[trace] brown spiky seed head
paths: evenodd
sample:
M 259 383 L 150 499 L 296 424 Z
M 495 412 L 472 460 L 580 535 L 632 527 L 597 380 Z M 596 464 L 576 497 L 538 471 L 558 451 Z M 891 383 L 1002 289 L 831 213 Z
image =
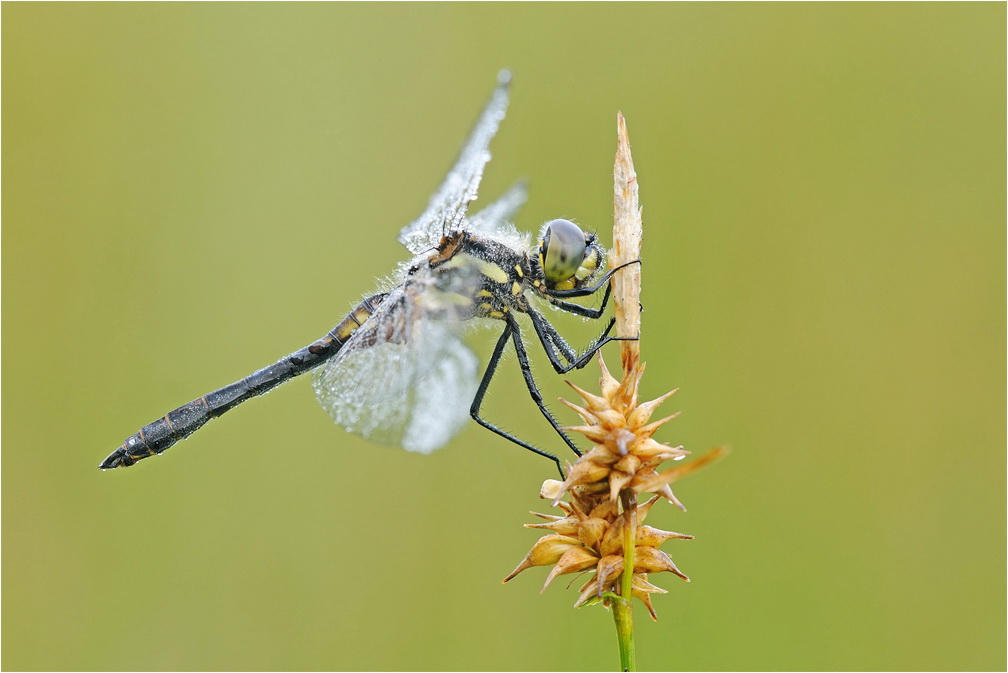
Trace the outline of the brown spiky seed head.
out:
M 595 602 L 618 590 L 619 582 L 625 570 L 624 532 L 628 520 L 635 523 L 633 595 L 643 602 L 653 618 L 657 619 L 649 594 L 665 592 L 648 581 L 649 573 L 670 572 L 689 582 L 668 555 L 656 548 L 670 539 L 693 539 L 688 535 L 658 529 L 643 523 L 659 494 L 635 507 L 633 511 L 621 513 L 608 504 L 608 494 L 604 495 L 588 515 L 580 507 L 586 503 L 582 497 L 580 505 L 572 502 L 559 503 L 567 516 L 535 515 L 548 520 L 545 524 L 526 524 L 526 527 L 556 531 L 540 538 L 526 557 L 503 581 L 507 582 L 525 570 L 539 565 L 553 565 L 542 588 L 543 592 L 558 576 L 581 572 L 592 572 L 592 578 L 580 590 L 575 607 Z
M 622 381 L 617 381 L 609 371 L 600 355 L 598 359 L 601 371 L 600 387 L 602 394 L 596 395 L 567 382 L 583 398 L 583 405 L 561 400 L 581 417 L 583 424 L 563 429 L 582 434 L 595 445 L 568 470 L 567 479 L 557 488 L 554 483 L 551 493 L 553 502 L 558 501 L 562 493 L 576 487 L 605 482 L 604 490 L 613 503 L 622 489 L 629 488 L 638 494 L 648 492 L 659 494 L 681 507 L 668 485 L 680 475 L 676 471 L 660 474 L 654 468 L 666 460 L 682 460 L 688 453 L 682 447 L 659 443 L 651 437 L 663 425 L 678 415 L 673 414 L 651 423 L 651 417 L 659 405 L 676 391 L 674 390 L 648 402 L 638 403 L 638 391 L 645 366 L 633 360 Z

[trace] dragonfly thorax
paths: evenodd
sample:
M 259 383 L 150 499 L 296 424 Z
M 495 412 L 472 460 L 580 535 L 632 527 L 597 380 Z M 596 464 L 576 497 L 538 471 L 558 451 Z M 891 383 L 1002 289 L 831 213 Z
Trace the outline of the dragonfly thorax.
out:
M 439 292 L 454 296 L 455 305 L 468 304 L 468 317 L 502 318 L 510 311 L 524 312 L 529 307 L 524 292 L 531 287 L 534 279 L 533 266 L 528 253 L 492 236 L 483 236 L 466 232 L 445 237 L 428 262 Z

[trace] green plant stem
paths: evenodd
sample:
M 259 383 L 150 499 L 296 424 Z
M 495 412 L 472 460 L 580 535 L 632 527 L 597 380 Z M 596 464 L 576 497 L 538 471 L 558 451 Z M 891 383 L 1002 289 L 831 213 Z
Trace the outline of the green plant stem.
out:
M 620 496 L 623 507 L 624 524 L 624 569 L 621 579 L 620 599 L 612 601 L 614 618 L 617 634 L 621 671 L 636 671 L 636 662 L 632 610 L 632 581 L 633 577 L 637 504 L 634 492 L 628 489 L 621 492 Z
M 620 670 L 625 672 L 636 671 L 636 660 L 634 644 L 631 604 L 621 597 L 612 601 L 612 605 L 618 640 L 620 663 Z

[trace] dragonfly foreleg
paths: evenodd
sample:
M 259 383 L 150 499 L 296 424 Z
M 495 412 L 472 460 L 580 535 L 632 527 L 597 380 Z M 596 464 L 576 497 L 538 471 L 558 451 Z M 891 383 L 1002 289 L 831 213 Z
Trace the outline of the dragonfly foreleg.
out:
M 552 290 L 548 293 L 554 297 L 580 297 L 592 295 L 596 292 L 609 281 L 613 274 L 622 269 L 633 264 L 639 264 L 642 262 L 638 259 L 620 265 L 610 270 L 606 273 L 594 284 L 590 286 L 578 289 L 566 290 Z
M 566 312 L 592 319 L 596 319 L 602 316 L 605 310 L 610 297 L 612 285 L 607 283 L 603 298 L 599 307 L 595 308 L 586 307 L 581 305 L 553 298 L 551 295 L 547 295 L 551 304 Z
M 611 318 L 602 334 L 589 344 L 583 353 L 579 354 L 574 351 L 551 324 L 541 314 L 534 310 L 529 310 L 528 314 L 546 354 L 556 372 L 562 374 L 575 369 L 583 368 L 602 347 L 612 341 L 635 340 L 637 337 L 613 337 L 609 335 L 615 324 L 615 319 Z M 564 364 L 558 355 L 558 349 L 569 364 Z

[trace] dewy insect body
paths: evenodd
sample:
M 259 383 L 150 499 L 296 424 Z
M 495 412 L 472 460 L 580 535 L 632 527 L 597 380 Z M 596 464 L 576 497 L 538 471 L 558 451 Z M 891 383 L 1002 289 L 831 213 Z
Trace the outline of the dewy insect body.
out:
M 140 429 L 101 463 L 101 469 L 131 466 L 140 459 L 161 453 L 203 426 L 206 422 L 300 374 L 314 369 L 313 386 L 319 403 L 339 425 L 370 440 L 428 454 L 446 443 L 469 417 L 510 441 L 561 464 L 559 458 L 501 429 L 480 416 L 481 405 L 508 341 L 513 342 L 529 393 L 544 416 L 573 451 L 579 452 L 546 408 L 533 378 L 516 314 L 526 314 L 555 371 L 561 373 L 582 367 L 610 337 L 613 321 L 582 355 L 577 353 L 528 299 L 535 296 L 563 311 L 587 318 L 600 318 L 610 295 L 609 277 L 615 270 L 600 274 L 606 255 L 592 233 L 585 233 L 569 220 L 557 219 L 544 225 L 539 245 L 534 247 L 507 222 L 526 200 L 525 189 L 520 183 L 482 210 L 467 218 L 468 204 L 473 201 L 489 155 L 488 145 L 505 113 L 510 76 L 505 72 L 453 167 L 419 218 L 400 232 L 399 239 L 416 257 L 401 267 L 385 288 L 361 301 L 337 326 L 317 341 L 236 382 L 198 398 Z M 459 337 L 466 320 L 502 321 L 505 325 L 482 378 L 477 381 L 477 360 Z M 605 286 L 600 308 L 589 308 L 566 300 L 594 294 Z

